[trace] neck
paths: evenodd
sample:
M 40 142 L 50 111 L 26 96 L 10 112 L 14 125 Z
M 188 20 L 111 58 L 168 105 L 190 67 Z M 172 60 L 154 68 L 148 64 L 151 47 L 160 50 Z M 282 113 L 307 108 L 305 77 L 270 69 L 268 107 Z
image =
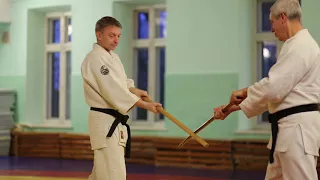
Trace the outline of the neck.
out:
M 296 33 L 303 29 L 303 28 L 300 21 L 296 20 L 291 22 L 290 22 L 288 26 L 288 34 L 289 38 L 290 38 L 296 35 Z
M 110 53 L 110 50 L 104 47 L 100 41 L 98 41 L 97 44 L 99 45 L 109 53 Z

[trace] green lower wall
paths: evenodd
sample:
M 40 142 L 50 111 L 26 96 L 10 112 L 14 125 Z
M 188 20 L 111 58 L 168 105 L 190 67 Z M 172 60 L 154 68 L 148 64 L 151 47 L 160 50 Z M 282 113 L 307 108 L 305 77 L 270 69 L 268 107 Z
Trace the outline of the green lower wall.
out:
M 214 107 L 228 102 L 230 92 L 238 87 L 238 74 L 218 73 L 216 74 L 171 74 L 166 76 L 166 90 L 165 109 L 183 123 L 191 129 L 194 130 L 204 123 L 208 119 L 212 116 Z M 45 128 L 39 128 L 33 129 L 31 131 L 62 132 L 87 133 L 87 121 L 88 107 L 85 103 L 83 92 L 81 76 L 77 75 L 72 77 L 72 84 L 71 111 L 73 127 L 69 129 Z M 24 113 L 24 107 L 25 99 L 35 99 L 39 98 L 35 96 L 29 98 L 24 96 L 25 92 L 25 84 L 24 77 L 16 77 L 0 76 L 0 88 L 11 88 L 17 91 L 18 103 L 18 119 L 20 123 L 41 123 L 42 119 L 39 119 L 41 112 L 37 112 L 37 108 L 46 106 L 42 105 L 35 105 L 29 106 L 27 101 L 25 108 L 34 113 Z M 200 133 L 201 137 L 219 139 L 246 138 L 269 138 L 265 135 L 237 135 L 235 132 L 238 126 L 238 112 L 230 115 L 225 121 L 215 121 Z M 167 130 L 163 131 L 149 131 L 135 130 L 131 133 L 135 135 L 162 136 L 179 137 L 186 137 L 187 133 L 182 130 L 176 125 L 168 119 L 165 119 L 165 126 Z M 41 83 L 32 84 L 28 82 L 27 87 L 29 89 L 37 85 L 42 87 Z M 25 129 L 30 131 L 31 129 Z
M 71 89 L 72 87 L 71 94 L 71 118 L 74 129 L 74 132 L 87 132 L 88 118 L 87 120 L 88 114 L 88 112 L 89 108 L 85 102 L 84 95 L 82 80 L 81 76 L 74 76 L 73 75 L 71 83 L 72 81 Z
M 23 76 L 0 76 L 0 88 L 11 89 L 15 91 L 16 93 L 16 103 L 15 107 L 16 111 L 15 116 L 15 122 L 19 122 L 23 121 L 24 117 L 25 99 L 25 77 Z

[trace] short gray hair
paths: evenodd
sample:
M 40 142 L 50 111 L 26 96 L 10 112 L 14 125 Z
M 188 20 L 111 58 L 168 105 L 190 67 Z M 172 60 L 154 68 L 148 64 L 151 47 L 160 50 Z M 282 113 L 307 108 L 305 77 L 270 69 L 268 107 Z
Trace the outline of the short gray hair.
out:
M 281 13 L 285 13 L 289 20 L 297 19 L 300 20 L 302 16 L 302 10 L 298 0 L 277 0 L 270 9 L 270 18 L 274 16 L 277 20 L 279 18 Z
M 100 31 L 106 27 L 109 26 L 115 26 L 121 28 L 122 28 L 122 26 L 120 22 L 116 19 L 110 16 L 107 16 L 103 17 L 96 22 L 95 29 L 96 33 L 98 31 Z

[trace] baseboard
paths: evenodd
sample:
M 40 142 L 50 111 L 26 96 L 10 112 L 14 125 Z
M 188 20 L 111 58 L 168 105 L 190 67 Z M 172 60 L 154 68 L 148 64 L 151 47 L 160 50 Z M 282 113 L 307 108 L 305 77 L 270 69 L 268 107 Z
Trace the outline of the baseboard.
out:
M 148 164 L 158 166 L 182 167 L 217 170 L 233 170 L 237 169 L 248 170 L 265 170 L 268 163 L 268 158 L 269 152 L 266 146 L 268 141 L 264 140 L 220 140 L 204 139 L 209 143 L 209 147 L 204 147 L 193 139 L 179 149 L 178 146 L 183 140 L 183 138 L 159 137 L 145 137 L 132 136 L 131 158 L 126 160 L 127 163 Z M 30 157 L 42 157 L 51 158 L 92 160 L 93 156 L 88 135 L 84 135 L 65 133 L 50 133 L 26 132 L 12 131 L 11 155 L 15 156 Z

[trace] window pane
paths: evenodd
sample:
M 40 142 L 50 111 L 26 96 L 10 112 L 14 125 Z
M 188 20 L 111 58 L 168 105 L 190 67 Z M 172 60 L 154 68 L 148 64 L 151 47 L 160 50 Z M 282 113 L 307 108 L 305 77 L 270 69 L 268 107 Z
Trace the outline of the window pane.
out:
M 70 102 L 71 98 L 71 61 L 72 63 L 71 59 L 72 55 L 71 52 L 67 52 L 67 57 L 66 61 L 67 59 L 66 66 L 66 115 L 65 113 L 66 119 L 70 119 L 70 106 L 71 100 Z
M 66 20 L 67 24 L 66 22 L 67 26 L 66 27 L 66 32 L 65 30 L 66 34 L 66 42 L 71 42 L 72 40 L 72 22 L 70 17 L 66 18 Z
M 136 69 L 137 76 L 136 78 L 137 84 L 137 88 L 148 91 L 147 90 L 148 88 L 148 49 L 137 49 L 136 54 L 137 52 Z M 147 110 L 141 108 L 137 108 L 137 114 L 136 119 L 139 120 L 147 120 Z
M 260 75 L 259 79 L 261 79 L 268 76 L 269 71 L 272 66 L 276 63 L 277 57 L 277 42 L 269 42 L 263 41 L 265 42 L 259 43 L 259 49 L 258 47 L 259 53 L 258 52 L 259 56 L 258 58 L 260 63 L 259 62 L 260 71 Z M 260 117 L 260 120 L 264 122 L 268 122 L 268 112 L 266 112 L 262 114 L 262 117 Z
M 166 36 L 166 32 L 167 16 L 167 12 L 162 10 L 158 10 L 157 12 L 156 10 L 156 37 L 159 38 L 165 38 Z
M 264 32 L 270 32 L 271 30 L 271 25 L 269 19 L 270 10 L 271 6 L 275 3 L 273 2 L 264 2 L 262 3 L 261 4 L 261 15 L 262 21 L 260 21 L 261 27 L 259 28 L 261 33 L 261 31 Z
M 159 48 L 157 48 L 157 94 L 158 100 L 162 105 L 164 108 L 165 104 L 164 100 L 165 86 L 165 48 L 163 47 Z M 164 119 L 164 117 L 161 113 L 157 119 Z
M 261 44 L 262 46 L 261 58 L 262 60 L 262 71 L 261 78 L 267 77 L 270 69 L 276 62 L 277 58 L 277 42 L 266 42 L 266 41 Z
M 49 42 L 47 43 L 53 43 L 55 44 L 60 43 L 60 31 L 61 33 L 60 26 L 60 19 L 49 19 Z
M 148 39 L 149 37 L 149 14 L 146 12 L 141 12 L 137 13 L 138 17 L 137 16 L 138 20 L 138 39 Z
M 48 60 L 48 71 L 47 75 L 48 83 L 48 103 L 47 105 L 49 110 L 47 116 L 49 118 L 58 118 L 59 116 L 59 103 L 60 83 L 60 53 L 56 52 L 54 53 L 49 53 Z

